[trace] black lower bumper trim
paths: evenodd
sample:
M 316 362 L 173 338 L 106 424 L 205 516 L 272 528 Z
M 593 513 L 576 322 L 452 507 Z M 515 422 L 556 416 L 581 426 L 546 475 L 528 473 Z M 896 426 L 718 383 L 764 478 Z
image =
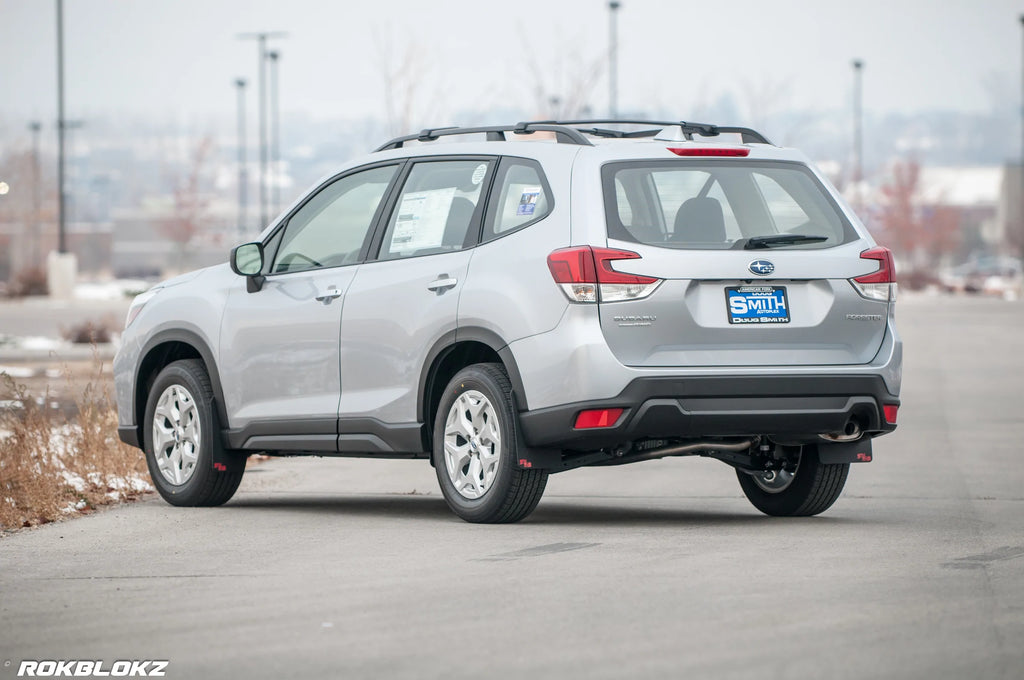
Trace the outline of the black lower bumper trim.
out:
M 881 376 L 766 376 L 746 377 L 640 378 L 633 381 L 615 398 L 577 403 L 520 413 L 520 418 L 526 442 L 533 447 L 589 450 L 610 447 L 645 438 L 674 438 L 770 435 L 781 439 L 807 437 L 842 431 L 851 418 L 855 418 L 862 429 L 874 435 L 894 430 L 895 426 L 885 422 L 882 405 L 899 403 L 899 398 L 889 393 Z M 577 414 L 583 409 L 623 408 L 624 412 L 614 427 L 577 430 L 574 425 Z

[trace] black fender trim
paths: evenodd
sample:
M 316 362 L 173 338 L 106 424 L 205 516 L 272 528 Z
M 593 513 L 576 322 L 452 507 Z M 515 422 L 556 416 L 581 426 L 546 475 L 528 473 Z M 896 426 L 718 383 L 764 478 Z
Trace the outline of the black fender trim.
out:
M 458 327 L 457 329 L 447 332 L 436 341 L 427 354 L 418 384 L 417 401 L 417 417 L 420 423 L 426 423 L 426 397 L 431 370 L 438 358 L 457 344 L 463 342 L 478 342 L 487 346 L 496 352 L 506 367 L 515 394 L 516 402 L 522 411 L 528 408 L 526 395 L 521 375 L 514 357 L 506 342 L 494 332 L 480 327 Z
M 140 419 L 137 409 L 140 391 L 143 387 L 140 383 L 139 371 L 152 351 L 163 344 L 174 342 L 185 344 L 195 348 L 206 366 L 214 393 L 214 404 L 222 429 L 222 436 L 226 447 L 229 443 L 226 435 L 228 420 L 219 370 L 212 350 L 197 332 L 176 327 L 156 332 L 145 344 L 139 354 L 140 359 L 137 363 L 133 377 L 132 412 L 136 425 L 118 428 L 119 437 L 126 443 L 140 447 L 143 440 Z M 135 430 L 134 443 L 125 437 L 130 435 L 121 431 L 130 429 Z

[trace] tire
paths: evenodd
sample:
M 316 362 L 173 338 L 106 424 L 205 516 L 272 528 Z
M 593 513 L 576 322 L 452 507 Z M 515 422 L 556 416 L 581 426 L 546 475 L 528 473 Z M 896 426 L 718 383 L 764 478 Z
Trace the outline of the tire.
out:
M 736 473 L 741 487 L 748 500 L 760 511 L 770 516 L 811 516 L 819 514 L 828 509 L 841 495 L 849 472 L 849 463 L 833 464 L 821 463 L 813 446 L 805 446 L 801 455 L 796 472 L 790 477 L 784 477 L 787 473 L 776 473 L 776 479 L 771 481 L 764 475 L 756 475 L 737 469 Z
M 176 506 L 218 506 L 228 501 L 238 488 L 245 470 L 246 455 L 223 449 L 211 383 L 203 363 L 195 358 L 171 363 L 159 373 L 149 392 L 143 424 L 144 451 L 152 480 L 158 492 L 169 503 Z
M 518 419 L 513 405 L 511 385 L 504 367 L 496 363 L 482 363 L 467 367 L 454 376 L 443 393 L 435 418 L 432 459 L 441 490 L 451 510 L 465 521 L 476 523 L 512 523 L 527 517 L 535 508 L 543 495 L 548 475 L 544 470 L 520 469 L 517 465 L 520 437 Z M 471 429 L 473 433 L 465 438 L 461 435 Z M 466 417 L 460 420 L 460 410 Z M 446 452 L 446 438 L 450 448 Z

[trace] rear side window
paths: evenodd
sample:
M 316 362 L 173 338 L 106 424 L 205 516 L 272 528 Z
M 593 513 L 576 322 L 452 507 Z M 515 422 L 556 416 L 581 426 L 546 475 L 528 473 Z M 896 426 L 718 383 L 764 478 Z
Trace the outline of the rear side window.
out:
M 655 161 L 608 164 L 602 169 L 609 238 L 672 248 L 703 249 L 742 248 L 749 238 L 785 234 L 818 237 L 817 241 L 773 246 L 777 248 L 825 248 L 855 240 L 858 236 L 826 191 L 806 166 L 795 162 L 731 161 L 692 162 Z
M 421 161 L 413 166 L 405 182 L 384 234 L 379 259 L 385 260 L 455 251 L 475 244 L 479 224 L 478 211 L 484 186 L 493 161 L 481 159 L 477 160 Z
M 539 164 L 532 160 L 506 157 L 502 159 L 496 178 L 490 202 L 482 240 L 488 241 L 538 221 L 548 215 L 553 207 L 550 190 Z

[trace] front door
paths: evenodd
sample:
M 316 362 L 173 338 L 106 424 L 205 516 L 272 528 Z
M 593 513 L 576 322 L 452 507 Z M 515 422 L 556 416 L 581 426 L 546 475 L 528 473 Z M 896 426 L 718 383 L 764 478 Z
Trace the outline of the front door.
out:
M 337 413 L 341 390 L 339 353 L 342 315 L 346 295 L 369 248 L 372 229 L 388 189 L 401 166 L 392 164 L 353 171 L 332 181 L 312 193 L 265 243 L 266 279 L 260 291 L 249 293 L 242 279 L 230 295 L 222 327 L 220 357 L 226 408 L 232 430 L 247 429 L 255 436 L 274 438 L 252 442 L 250 446 L 261 444 L 269 448 L 331 451 L 336 449 Z

